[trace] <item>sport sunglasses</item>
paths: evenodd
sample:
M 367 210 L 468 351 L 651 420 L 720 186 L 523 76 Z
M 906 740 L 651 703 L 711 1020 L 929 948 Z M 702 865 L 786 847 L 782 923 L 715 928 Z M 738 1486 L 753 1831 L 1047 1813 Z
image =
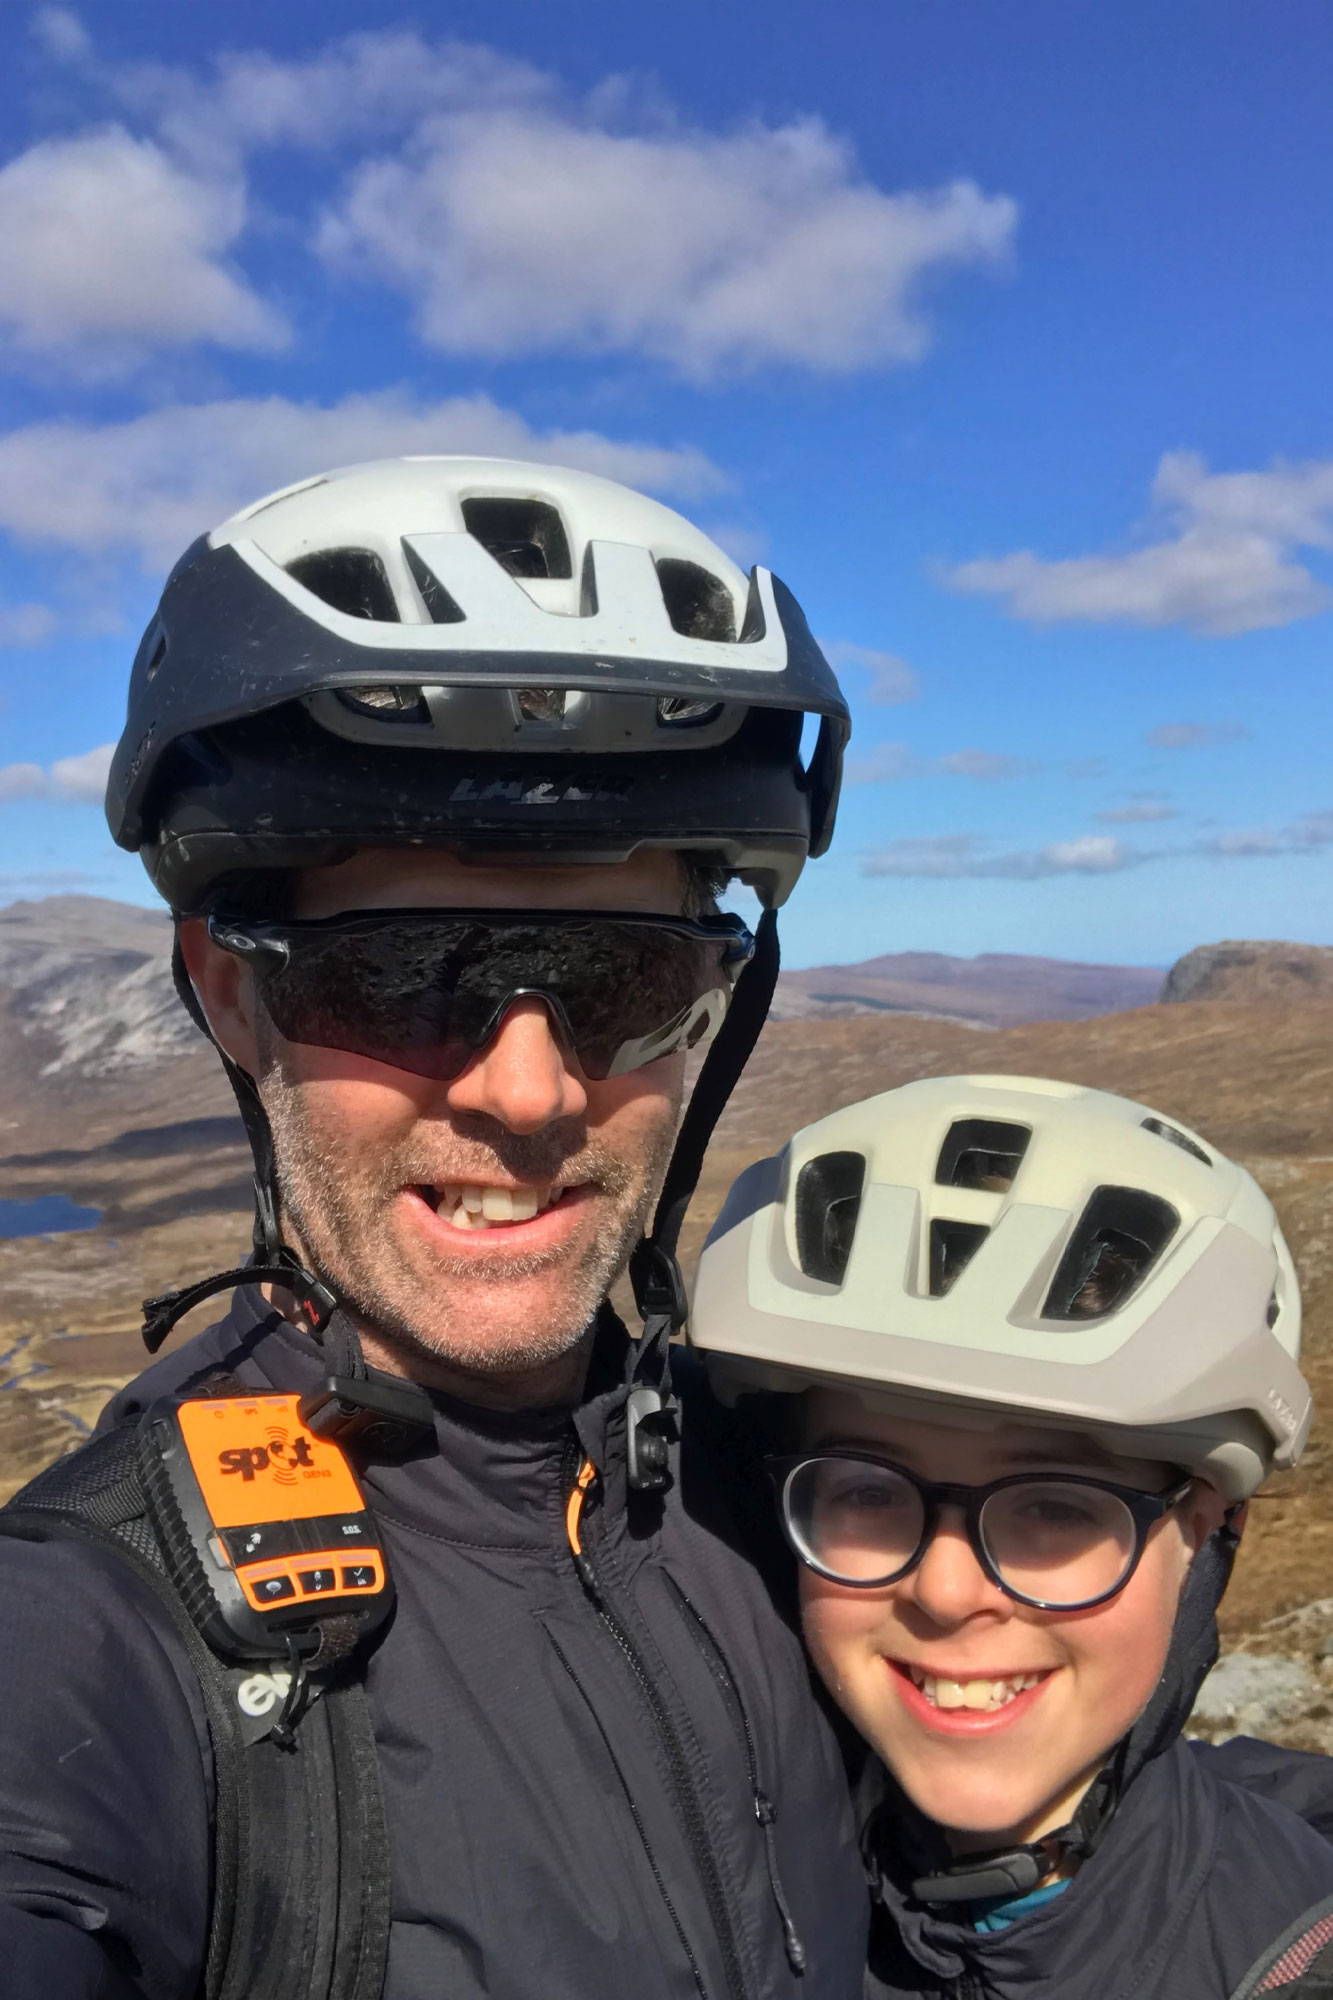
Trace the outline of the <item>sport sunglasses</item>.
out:
M 290 1041 L 357 1054 L 441 1082 L 458 1076 L 497 1030 L 506 1012 L 518 1000 L 534 996 L 545 1005 L 568 1050 L 591 1082 L 619 1076 L 711 1038 L 725 1015 L 736 979 L 754 952 L 754 940 L 740 917 L 723 915 L 694 919 L 658 914 L 430 908 L 345 913 L 322 919 L 277 921 L 211 916 L 207 926 L 213 942 L 254 966 L 261 1002 L 280 1033 Z

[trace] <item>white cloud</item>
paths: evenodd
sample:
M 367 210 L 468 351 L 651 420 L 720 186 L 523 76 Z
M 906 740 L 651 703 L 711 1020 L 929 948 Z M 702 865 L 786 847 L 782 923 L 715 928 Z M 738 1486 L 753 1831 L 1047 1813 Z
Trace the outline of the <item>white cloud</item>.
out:
M 943 773 L 988 782 L 1006 780 L 1033 775 L 1040 767 L 1034 759 L 973 748 L 968 748 L 941 756 L 936 762 L 936 768 Z
M 108 743 L 83 753 L 56 760 L 48 769 L 35 763 L 23 762 L 0 767 L 0 802 L 37 798 L 51 798 L 80 803 L 101 803 L 115 745 Z
M 849 670 L 868 676 L 863 698 L 873 705 L 896 705 L 915 699 L 919 693 L 919 680 L 913 668 L 899 655 L 838 640 L 821 641 L 822 649 L 836 672 L 843 673 Z
M 1002 879 L 1027 881 L 1067 875 L 1108 875 L 1147 864 L 1193 857 L 1220 861 L 1318 855 L 1333 847 L 1333 808 L 1303 814 L 1282 825 L 1223 832 L 1168 848 L 1133 847 L 1108 834 L 1086 834 L 1026 850 L 991 852 L 989 843 L 970 833 L 900 838 L 862 859 L 861 870 L 867 876 L 928 879 Z
M 1221 858 L 1260 858 L 1317 852 L 1333 846 L 1333 809 L 1303 815 L 1285 825 L 1223 832 L 1201 843 L 1197 851 Z
M 115 745 L 106 743 L 84 753 L 56 760 L 51 767 L 52 786 L 57 796 L 80 801 L 100 803 L 104 795 Z
M 402 136 L 431 114 L 530 104 L 550 98 L 558 88 L 557 79 L 512 55 L 484 45 L 449 39 L 432 42 L 411 29 L 361 31 L 330 41 L 307 56 L 287 60 L 261 50 L 232 51 L 215 57 L 202 75 L 177 66 L 158 63 L 113 66 L 105 71 L 109 87 L 124 106 L 151 122 L 161 137 L 184 157 L 225 161 L 258 148 L 284 146 L 336 152 L 377 138 Z
M 1130 865 L 1140 858 L 1113 836 L 1091 834 L 1076 837 L 1068 841 L 1055 843 L 1040 850 L 1040 855 L 1049 865 L 1051 872 L 1077 872 L 1098 873 L 1115 871 Z
M 192 539 L 266 491 L 336 465 L 407 453 L 452 452 L 499 455 L 572 465 L 636 486 L 689 498 L 718 491 L 728 483 L 718 468 L 699 451 L 613 440 L 593 431 L 541 432 L 483 395 L 422 403 L 399 391 L 349 396 L 330 406 L 296 403 L 278 396 L 164 407 L 119 423 L 44 422 L 0 436 L 0 527 L 23 539 L 93 552 L 133 552 L 152 570 L 175 558 Z
M 16 762 L 0 767 L 0 803 L 48 795 L 50 788 L 49 774 L 41 765 L 28 762 Z
M 697 524 L 747 573 L 754 565 L 768 563 L 768 538 L 763 532 L 744 523 L 735 521 L 701 522 Z
M 853 753 L 846 759 L 845 778 L 848 783 L 895 782 L 920 775 L 922 766 L 905 745 L 899 742 L 887 742 L 876 746 L 866 753 Z
M 318 246 L 338 271 L 376 275 L 408 294 L 420 337 L 440 350 L 509 356 L 551 350 L 646 355 L 694 378 L 776 362 L 834 373 L 919 359 L 932 332 L 918 299 L 923 281 L 953 267 L 995 266 L 1007 257 L 1016 224 L 1016 204 L 963 181 L 936 189 L 887 193 L 861 177 L 849 149 L 815 119 L 721 135 L 673 129 L 644 134 L 608 129 L 586 115 L 530 104 L 427 119 L 403 152 L 362 164 L 324 218 Z
M 986 854 L 974 834 L 901 838 L 863 860 L 862 873 L 871 876 L 938 879 L 975 878 L 1029 880 L 1068 874 L 1106 874 L 1130 868 L 1154 857 L 1144 851 L 1129 849 L 1111 836 L 1087 835 L 1032 850 L 995 854 Z
M 848 782 L 887 782 L 935 777 L 960 777 L 971 781 L 987 783 L 1033 776 L 1042 768 L 1037 761 L 1023 757 L 971 748 L 949 753 L 933 758 L 921 758 L 899 742 L 881 743 L 864 754 L 850 756 L 845 769 Z
M 1169 820 L 1178 816 L 1177 808 L 1162 798 L 1150 795 L 1139 795 L 1116 807 L 1107 808 L 1096 815 L 1099 821 L 1109 824 L 1129 824 L 1152 823 Z
M 146 140 L 116 129 L 120 149 L 142 146 L 140 157 L 111 162 L 123 187 L 137 167 L 140 198 L 107 197 L 97 252 L 101 270 L 83 290 L 67 279 L 79 319 L 97 320 L 94 302 L 109 293 L 113 317 L 130 316 L 135 290 L 126 270 L 176 261 L 189 282 L 169 289 L 157 343 L 210 338 L 241 346 L 273 345 L 284 331 L 274 311 L 220 264 L 244 222 L 243 165 L 256 149 L 282 147 L 336 154 L 351 166 L 312 233 L 318 249 L 340 274 L 390 285 L 409 298 L 420 337 L 443 351 L 499 356 L 554 351 L 647 356 L 696 379 L 772 363 L 835 373 L 917 360 L 933 335 L 923 293 L 950 270 L 999 269 L 1009 258 L 1018 218 L 1014 201 L 962 179 L 935 187 L 886 190 L 866 178 L 850 146 L 814 117 L 710 131 L 691 128 L 646 87 L 613 75 L 576 99 L 557 76 L 491 47 L 381 28 L 334 39 L 294 60 L 252 50 L 220 56 L 204 66 L 96 61 L 77 15 L 47 6 L 33 30 L 53 59 L 80 62 L 81 73 Z M 52 176 L 48 151 L 107 147 L 108 135 L 87 133 L 36 149 L 41 178 Z M 57 316 L 42 298 L 28 313 L 47 330 Z
M 1249 732 L 1237 722 L 1212 723 L 1204 722 L 1182 722 L 1160 725 L 1146 733 L 1144 740 L 1152 747 L 1170 749 L 1187 749 L 1213 747 L 1245 739 Z
M 1011 616 L 1037 623 L 1073 621 L 1186 627 L 1219 636 L 1282 625 L 1319 613 L 1333 604 L 1333 592 L 1296 558 L 1297 550 L 1333 548 L 1333 460 L 1296 465 L 1277 462 L 1268 470 L 1214 475 L 1199 454 L 1182 451 L 1163 455 L 1154 480 L 1146 543 L 1117 552 L 1048 560 L 1029 550 L 966 562 L 944 572 L 944 580 L 956 590 L 998 597 Z
M 54 611 L 46 605 L 37 603 L 26 603 L 13 606 L 0 606 L 0 647 L 29 647 L 42 644 L 52 635 L 58 622 Z
M 240 183 L 194 178 L 172 162 L 158 145 L 115 126 L 39 143 L 0 168 L 0 315 L 18 351 L 72 362 L 97 375 L 120 372 L 154 349 L 198 341 L 246 350 L 269 351 L 285 346 L 289 331 L 280 316 L 221 263 L 245 222 L 245 197 Z
M 63 63 L 80 63 L 92 55 L 92 42 L 87 30 L 79 16 L 67 8 L 50 5 L 38 8 L 29 22 L 30 33 L 37 44 L 52 60 Z

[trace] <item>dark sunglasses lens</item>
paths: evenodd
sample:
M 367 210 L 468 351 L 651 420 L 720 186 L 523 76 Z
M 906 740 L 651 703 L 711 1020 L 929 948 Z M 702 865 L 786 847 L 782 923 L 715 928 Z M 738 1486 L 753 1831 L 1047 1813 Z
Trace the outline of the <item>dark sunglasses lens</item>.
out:
M 632 1047 L 682 1017 L 684 1034 L 700 995 L 728 984 L 720 969 L 723 945 L 614 921 L 531 928 L 444 919 L 432 924 L 391 923 L 339 932 L 288 932 L 288 962 L 260 973 L 262 998 L 277 1028 L 289 1040 L 356 1053 L 436 1080 L 449 1080 L 463 1070 L 496 1024 L 508 998 L 524 991 L 548 995 L 563 1015 L 580 1066 L 593 1081 L 667 1051 L 663 1048 L 640 1054 Z
M 896 1471 L 872 1461 L 837 1457 L 805 1459 L 789 1476 L 784 1493 L 784 1521 L 789 1539 L 800 1554 L 831 1575 L 850 1583 L 886 1581 L 910 1565 L 924 1532 L 924 1506 L 918 1490 Z
M 1090 1485 L 1040 1480 L 999 1489 L 985 1500 L 980 1517 L 981 1537 L 991 1561 L 1005 1583 L 1021 1595 L 1054 1607 L 1081 1605 L 1117 1589 L 1133 1564 L 1137 1541 L 1134 1519 L 1126 1503 L 1114 1494 Z
M 291 1041 L 371 1058 L 445 1080 L 462 1071 L 473 1052 L 461 1034 L 455 992 L 469 944 L 464 926 L 442 924 L 427 934 L 405 925 L 355 931 L 290 933 L 286 963 L 259 971 L 261 999 L 279 1032 Z

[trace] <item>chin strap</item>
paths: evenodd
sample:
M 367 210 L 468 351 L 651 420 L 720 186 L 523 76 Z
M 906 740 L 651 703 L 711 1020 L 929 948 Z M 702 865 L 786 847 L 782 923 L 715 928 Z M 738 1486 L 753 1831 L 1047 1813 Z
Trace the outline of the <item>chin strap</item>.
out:
M 649 1233 L 641 1240 L 631 1258 L 629 1270 L 644 1330 L 632 1353 L 627 1418 L 627 1464 L 630 1489 L 656 1493 L 668 1485 L 670 1445 L 677 1435 L 678 1404 L 671 1387 L 670 1341 L 687 1319 L 688 1303 L 676 1253 L 681 1226 L 698 1182 L 707 1145 L 767 1020 L 780 963 L 776 911 L 767 908 L 756 926 L 754 955 L 742 973 L 726 1017 L 705 1058 L 679 1130 Z
M 1026 1895 L 1062 1865 L 1086 1861 L 1097 1849 L 1119 1800 L 1118 1758 L 1102 1770 L 1083 1797 L 1071 1821 L 1038 1840 L 962 1856 L 936 1872 L 914 1878 L 910 1893 L 921 1902 L 936 1904 L 972 1903 L 998 1898 L 1007 1900 Z

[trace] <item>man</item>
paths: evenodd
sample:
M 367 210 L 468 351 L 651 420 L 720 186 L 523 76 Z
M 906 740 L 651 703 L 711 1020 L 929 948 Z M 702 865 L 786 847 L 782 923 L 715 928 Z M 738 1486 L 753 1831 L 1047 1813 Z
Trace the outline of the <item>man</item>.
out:
M 10 1613 L 0 1683 L 8 1727 L 0 1764 L 0 1939 L 7 1995 L 186 2000 L 195 1993 L 513 2000 L 851 1995 L 860 1986 L 866 1900 L 837 1758 L 793 1633 L 773 1608 L 726 1501 L 730 1445 L 701 1465 L 712 1416 L 688 1395 L 677 1442 L 664 1336 L 678 1316 L 669 1253 L 699 1147 L 758 1028 L 775 963 L 771 912 L 830 834 L 846 709 L 792 599 L 764 570 L 747 581 L 709 541 L 668 509 L 590 476 L 499 461 L 434 459 L 361 466 L 262 501 L 186 553 L 141 647 L 107 801 L 116 839 L 138 849 L 179 920 L 178 984 L 233 1080 L 257 1157 L 253 1266 L 149 1304 L 150 1345 L 199 1297 L 239 1280 L 228 1318 L 153 1367 L 116 1400 L 101 1439 L 36 1482 L 0 1551 Z M 305 1460 L 331 1432 L 345 1441 L 397 1596 L 392 1616 L 369 1632 L 353 1616 L 287 1630 L 288 1672 L 223 1671 L 250 1735 L 234 1757 L 208 1666 L 157 1573 L 177 1561 L 166 1529 L 147 1564 L 137 1514 L 117 1549 L 88 1534 L 159 1476 L 159 1414 L 221 1385 L 253 1398 L 300 1393 Z M 738 919 L 717 917 L 711 890 L 736 874 L 767 904 L 758 955 L 706 1070 L 651 1244 L 635 1263 L 651 1319 L 635 1349 L 604 1300 L 653 1214 L 682 1100 L 685 1053 L 718 1026 L 752 944 Z M 336 1825 L 337 1896 L 310 1858 L 245 1900 L 290 1833 L 293 1782 L 312 1841 Z M 363 1687 L 374 1744 L 358 1766 L 345 1748 L 320 1792 L 320 1746 Z M 77 1533 L 29 1540 L 42 1507 L 83 1509 Z M 230 1453 L 228 1499 L 268 1451 L 247 1442 Z M 357 1912 L 387 1874 L 382 1932 Z M 236 1812 L 235 1764 L 267 1773 Z M 809 766 L 799 756 L 805 717 L 821 719 Z M 214 1535 L 199 1575 L 226 1566 Z

